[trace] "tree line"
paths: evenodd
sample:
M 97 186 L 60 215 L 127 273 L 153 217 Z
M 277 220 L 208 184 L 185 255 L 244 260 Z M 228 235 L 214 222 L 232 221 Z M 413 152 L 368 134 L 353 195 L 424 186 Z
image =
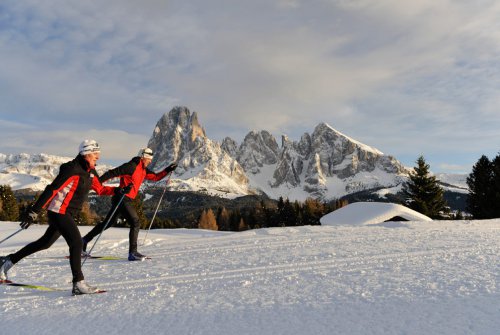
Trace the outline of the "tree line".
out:
M 470 174 L 467 179 L 467 184 L 469 189 L 469 193 L 467 201 L 467 209 L 475 219 L 483 219 L 500 218 L 500 152 L 492 161 L 485 155 L 481 156 L 474 166 Z
M 293 201 L 280 197 L 278 201 L 268 202 L 261 201 L 252 206 L 230 209 L 223 207 L 215 207 L 201 208 L 196 212 L 191 212 L 181 219 L 157 218 L 151 228 L 196 228 L 229 231 L 241 231 L 260 228 L 311 225 L 320 225 L 319 219 L 326 214 L 347 205 L 347 200 L 336 200 L 328 202 L 323 202 L 317 199 L 309 198 L 303 202 Z M 430 173 L 430 168 L 422 155 L 416 160 L 416 165 L 410 173 L 408 181 L 404 184 L 402 192 L 403 198 L 402 204 L 434 219 L 463 219 L 463 213 L 452 213 L 443 197 L 444 192 L 435 176 Z M 467 179 L 468 190 L 467 205 L 467 211 L 471 218 L 478 219 L 500 218 L 500 153 L 495 158 L 491 160 L 484 155 L 477 161 Z M 18 221 L 21 213 L 34 201 L 22 200 L 17 200 L 9 185 L 0 185 L 0 221 Z M 86 201 L 81 212 L 75 219 L 78 225 L 93 225 L 103 218 L 92 209 L 90 204 Z M 150 221 L 143 208 L 143 195 L 136 198 L 133 203 L 139 216 L 143 228 L 149 227 Z M 47 218 L 44 210 L 39 217 L 39 223 L 47 223 Z M 127 226 L 126 221 L 119 221 L 117 226 Z
M 302 202 L 296 201 L 292 202 L 288 199 L 280 197 L 276 204 L 262 201 L 257 203 L 252 207 L 245 207 L 233 209 L 222 207 L 201 209 L 197 215 L 192 213 L 190 217 L 185 217 L 182 223 L 177 220 L 163 219 L 156 220 L 153 224 L 153 228 L 176 228 L 180 226 L 187 228 L 195 228 L 226 231 L 243 231 L 251 229 L 292 226 L 315 225 L 320 225 L 320 218 L 330 212 L 347 205 L 347 200 L 338 200 L 327 202 L 323 202 L 317 199 L 309 198 Z
M 322 216 L 347 204 L 347 200 L 337 200 L 326 202 L 311 198 L 307 198 L 304 202 L 294 201 L 281 197 L 276 201 L 266 201 L 262 200 L 254 205 L 231 209 L 222 206 L 201 208 L 194 212 L 187 213 L 182 219 L 156 218 L 152 224 L 151 228 L 195 228 L 228 231 L 241 231 L 260 228 L 311 225 L 320 225 L 319 221 Z M 36 195 L 30 200 L 16 200 L 10 185 L 0 185 L 0 221 L 18 221 L 22 212 L 29 206 L 33 204 L 35 199 L 40 195 Z M 78 225 L 94 225 L 105 218 L 93 210 L 89 202 L 85 202 L 81 211 L 74 219 Z M 143 207 L 144 195 L 140 195 L 133 202 L 143 229 L 149 227 L 151 219 L 147 217 Z M 38 223 L 47 224 L 46 211 L 42 211 L 39 216 Z M 115 226 L 127 226 L 127 221 L 119 220 Z
M 471 218 L 478 219 L 483 219 L 500 218 L 500 154 L 498 154 L 492 161 L 484 155 L 476 162 L 466 180 L 468 188 L 467 205 L 467 212 Z M 403 202 L 404 205 L 417 211 L 434 219 L 441 219 L 446 218 L 459 219 L 463 219 L 463 214 L 459 212 L 452 215 L 448 206 L 443 197 L 444 191 L 440 186 L 435 176 L 431 175 L 429 170 L 429 166 L 425 161 L 424 157 L 420 156 L 416 162 L 417 164 L 410 174 L 410 178 L 403 188 L 403 193 L 405 198 Z

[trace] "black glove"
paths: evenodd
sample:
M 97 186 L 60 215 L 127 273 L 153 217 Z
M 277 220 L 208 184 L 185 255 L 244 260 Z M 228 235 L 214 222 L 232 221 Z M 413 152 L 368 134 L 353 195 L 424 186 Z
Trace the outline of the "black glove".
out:
M 22 229 L 27 229 L 32 223 L 36 222 L 38 215 L 38 214 L 29 207 L 29 208 L 26 209 L 21 216 L 21 221 L 20 225 Z
M 177 164 L 175 163 L 173 163 L 171 164 L 165 168 L 165 172 L 169 173 L 172 172 L 177 168 Z
M 128 185 L 122 188 L 118 187 L 115 188 L 114 193 L 117 195 L 123 195 L 128 194 L 131 190 L 133 185 L 132 184 L 128 184 Z

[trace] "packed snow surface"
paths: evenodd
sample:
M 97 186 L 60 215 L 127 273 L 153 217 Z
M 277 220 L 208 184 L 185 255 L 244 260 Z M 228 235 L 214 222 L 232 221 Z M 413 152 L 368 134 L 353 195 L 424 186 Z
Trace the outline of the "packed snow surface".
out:
M 151 256 L 151 260 L 141 262 L 88 260 L 83 268 L 87 281 L 109 291 L 103 294 L 71 297 L 71 278 L 65 241 L 61 238 L 50 248 L 22 260 L 9 271 L 9 278 L 17 282 L 57 287 L 64 291 L 50 292 L 0 285 L 0 327 L 2 334 L 247 334 L 497 334 L 500 327 L 499 261 L 500 249 L 500 219 L 484 221 L 389 222 L 365 226 L 313 226 L 261 229 L 237 233 L 227 233 L 198 230 L 152 230 L 140 251 Z M 128 229 L 112 228 L 103 233 L 93 254 L 125 256 L 128 246 Z M 47 226 L 33 226 L 0 245 L 0 255 L 11 253 L 42 235 Z M 0 235 L 2 239 L 18 229 L 18 224 L 0 222 Z M 81 227 L 81 232 L 87 232 L 91 227 Z M 140 243 L 146 233 L 141 232 Z
M 432 219 L 422 214 L 411 209 L 398 204 L 391 203 L 371 202 L 355 202 L 332 212 L 322 217 L 320 221 L 322 225 L 361 225 L 378 224 L 396 217 L 400 217 L 410 221 L 431 221 Z

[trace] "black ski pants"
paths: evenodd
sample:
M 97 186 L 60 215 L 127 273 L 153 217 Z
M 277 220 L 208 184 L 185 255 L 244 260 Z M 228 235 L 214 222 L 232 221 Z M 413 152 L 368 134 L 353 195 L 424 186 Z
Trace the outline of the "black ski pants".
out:
M 132 199 L 125 196 L 119 207 L 111 219 L 110 216 L 121 198 L 121 195 L 115 195 L 112 199 L 112 206 L 105 219 L 105 220 L 96 225 L 89 233 L 84 236 L 84 240 L 88 243 L 89 242 L 103 231 L 105 224 L 110 220 L 106 228 L 107 229 L 115 224 L 120 216 L 126 220 L 130 224 L 129 239 L 129 252 L 137 252 L 137 243 L 140 227 L 140 222 L 139 217 L 132 203 Z
M 70 214 L 59 214 L 48 210 L 48 219 L 49 225 L 43 236 L 42 236 L 37 240 L 30 243 L 15 253 L 8 256 L 14 265 L 15 264 L 24 258 L 32 254 L 50 247 L 62 235 L 69 247 L 70 260 L 70 265 L 73 277 L 73 282 L 77 282 L 83 280 L 84 278 L 81 268 L 81 256 L 82 244 L 81 235 L 77 226 L 73 218 Z

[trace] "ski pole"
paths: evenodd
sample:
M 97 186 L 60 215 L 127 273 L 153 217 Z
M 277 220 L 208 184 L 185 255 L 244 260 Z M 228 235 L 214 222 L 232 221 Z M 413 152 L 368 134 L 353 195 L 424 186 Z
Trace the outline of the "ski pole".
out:
M 107 221 L 102 230 L 98 236 L 96 240 L 87 254 L 82 262 L 82 266 L 86 261 L 88 257 L 89 256 L 96 245 L 99 239 L 111 221 L 122 202 L 126 194 L 124 192 L 120 198 L 117 204 L 113 210 Z
M 149 227 L 143 240 L 142 246 L 144 245 L 148 234 L 151 227 L 155 218 L 161 202 L 170 181 L 171 173 L 173 172 L 170 172 L 166 181 L 165 188 L 164 186 L 163 192 L 160 198 L 157 206 L 153 216 L 150 223 Z
M 20 229 L 10 235 L 4 239 L 0 241 L 0 244 L 9 239 L 15 235 L 25 229 L 21 228 Z

